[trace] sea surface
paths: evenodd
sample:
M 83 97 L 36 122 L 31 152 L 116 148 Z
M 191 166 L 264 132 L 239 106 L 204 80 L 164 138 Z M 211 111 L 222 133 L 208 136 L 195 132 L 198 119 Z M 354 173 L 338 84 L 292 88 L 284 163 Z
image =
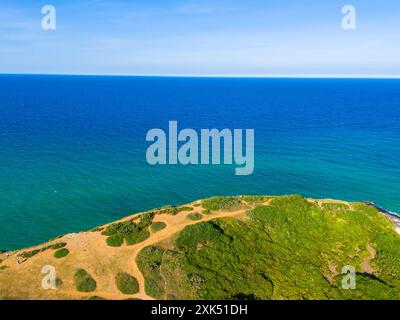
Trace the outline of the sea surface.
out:
M 218 195 L 261 194 L 271 195 L 298 194 L 319 198 L 335 198 L 352 201 L 370 200 L 389 210 L 400 212 L 400 80 L 374 79 L 271 79 L 64 76 L 0 75 L 0 249 L 14 249 L 39 243 L 60 234 L 84 230 L 141 211 L 169 204 L 182 204 L 196 199 Z M 234 174 L 235 165 L 151 166 L 146 161 L 146 150 L 149 145 L 145 140 L 146 132 L 154 127 L 167 129 L 169 120 L 177 120 L 179 128 L 255 129 L 255 170 L 251 176 L 238 176 Z

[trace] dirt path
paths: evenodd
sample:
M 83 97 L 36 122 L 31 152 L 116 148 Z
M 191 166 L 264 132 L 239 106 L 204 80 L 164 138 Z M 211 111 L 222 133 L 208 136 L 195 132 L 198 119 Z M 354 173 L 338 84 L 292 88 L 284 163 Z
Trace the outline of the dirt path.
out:
M 373 247 L 369 244 L 367 244 L 367 249 L 369 253 L 369 256 L 365 257 L 361 265 L 361 271 L 364 272 L 371 274 L 372 274 L 376 271 L 371 267 L 370 262 L 375 258 L 376 254 L 376 251 L 374 247 Z
M 220 212 L 204 215 L 201 220 L 193 221 L 188 219 L 186 214 L 179 214 L 175 216 L 167 215 L 161 215 L 154 217 L 154 222 L 158 221 L 166 223 L 167 227 L 162 230 L 155 233 L 148 239 L 132 247 L 131 255 L 132 274 L 137 280 L 139 284 L 139 293 L 133 297 L 135 297 L 142 299 L 153 300 L 155 299 L 145 294 L 144 281 L 144 277 L 138 267 L 136 259 L 140 251 L 145 247 L 153 245 L 169 238 L 178 233 L 187 226 L 202 222 L 220 218 L 236 216 L 245 213 L 247 209 L 241 209 L 241 210 L 229 212 Z M 204 208 L 198 207 L 191 211 L 187 214 L 201 212 Z
M 251 204 L 235 211 L 218 211 L 208 214 L 202 214 L 201 220 L 192 220 L 187 217 L 191 214 L 204 212 L 203 208 L 199 201 L 185 205 L 194 209 L 190 211 L 182 211 L 175 215 L 163 214 L 156 214 L 152 222 L 165 222 L 166 228 L 156 232 L 151 231 L 150 237 L 142 242 L 131 246 L 125 244 L 118 248 L 109 246 L 105 241 L 107 237 L 100 232 L 93 232 L 89 231 L 78 233 L 67 234 L 49 242 L 32 247 L 15 251 L 9 254 L 0 254 L 1 264 L 7 268 L 0 272 L 0 297 L 29 297 L 29 299 L 87 299 L 95 296 L 107 299 L 120 300 L 135 298 L 143 300 L 155 300 L 145 293 L 144 282 L 144 277 L 137 265 L 137 256 L 143 248 L 171 239 L 186 227 L 202 222 L 229 217 L 244 218 L 247 211 L 253 207 Z M 122 294 L 115 285 L 115 275 L 119 272 L 127 272 L 137 279 L 139 286 L 138 294 L 128 295 Z M 90 293 L 79 292 L 75 290 L 75 285 L 73 277 L 78 267 L 85 270 L 97 281 L 97 287 L 95 291 Z M 21 263 L 16 262 L 18 255 L 26 251 L 45 248 L 47 245 L 66 242 L 66 248 L 70 251 L 69 255 L 62 259 L 55 259 L 53 255 L 55 251 L 51 249 L 47 249 L 33 256 Z M 43 290 L 42 285 L 43 274 L 42 267 L 47 265 L 54 267 L 62 284 L 57 290 Z M 139 216 L 136 214 L 125 218 L 119 221 L 131 219 Z M 255 204 L 253 205 L 268 205 L 269 201 Z

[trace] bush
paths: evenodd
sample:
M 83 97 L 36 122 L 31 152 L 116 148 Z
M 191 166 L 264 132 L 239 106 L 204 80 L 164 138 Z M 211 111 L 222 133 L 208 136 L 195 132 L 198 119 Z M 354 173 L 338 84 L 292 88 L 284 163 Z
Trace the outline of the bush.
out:
M 91 292 L 96 290 L 97 284 L 95 280 L 83 269 L 78 269 L 75 274 L 74 277 L 74 281 L 76 289 L 81 292 Z
M 123 272 L 121 272 L 117 274 L 115 281 L 116 281 L 116 285 L 120 292 L 124 294 L 134 294 L 138 292 L 139 290 L 139 286 L 138 282 L 135 277 L 132 276 L 127 273 Z
M 243 207 L 243 205 L 239 197 L 215 197 L 207 199 L 206 199 L 202 201 L 203 208 L 214 211 L 221 210 L 234 210 Z
M 161 274 L 160 266 L 162 262 L 163 255 L 165 251 L 159 247 L 151 246 L 147 247 L 140 251 L 137 257 L 137 264 L 145 279 L 145 293 L 155 298 L 160 299 L 164 296 L 165 292 L 165 283 L 164 279 Z
M 123 244 L 124 238 L 120 235 L 118 233 L 107 238 L 106 241 L 107 245 L 113 247 L 119 247 Z
M 177 209 L 181 212 L 184 211 L 193 211 L 194 210 L 193 207 L 184 206 Z
M 90 232 L 99 232 L 104 230 L 104 227 L 96 227 L 92 229 L 91 228 Z
M 43 250 L 37 249 L 34 250 L 26 252 L 23 252 L 23 253 L 18 256 L 20 256 L 27 259 L 32 257 L 36 255 L 37 254 Z
M 105 298 L 98 296 L 92 296 L 87 299 L 89 300 L 107 300 Z
M 268 196 L 245 196 L 243 200 L 246 202 L 254 203 L 263 202 L 264 202 L 270 199 L 270 197 Z
M 109 246 L 117 247 L 121 246 L 124 240 L 125 240 L 128 245 L 136 244 L 148 238 L 149 234 L 148 228 L 152 223 L 154 217 L 154 213 L 146 213 L 128 221 L 120 222 L 109 225 L 102 233 L 104 235 L 110 236 L 106 241 Z
M 158 210 L 158 214 L 164 214 L 175 215 L 179 213 L 179 212 L 188 211 L 192 211 L 193 209 L 193 207 L 185 206 L 181 207 L 169 206 L 165 206 L 159 209 Z
M 154 232 L 156 232 L 161 230 L 165 228 L 166 226 L 167 225 L 163 222 L 154 222 L 151 226 L 151 230 Z
M 54 250 L 64 248 L 66 245 L 66 243 L 64 242 L 60 243 L 59 243 L 51 245 L 50 248 Z
M 179 248 L 189 247 L 193 247 L 216 239 L 222 234 L 222 229 L 218 225 L 213 222 L 202 222 L 196 224 L 185 227 L 181 232 L 177 238 L 176 243 Z
M 201 220 L 203 217 L 203 215 L 199 213 L 190 213 L 192 214 L 188 214 L 187 217 L 188 219 L 196 221 L 197 220 Z
M 27 259 L 32 257 L 41 252 L 43 252 L 49 249 L 54 249 L 54 250 L 62 248 L 66 246 L 66 243 L 62 242 L 63 243 L 58 243 L 51 245 L 46 246 L 39 249 L 37 249 L 30 251 L 24 252 L 18 255 L 21 256 L 23 258 Z
M 148 230 L 143 229 L 129 235 L 126 235 L 125 238 L 127 245 L 133 245 L 141 242 L 149 238 L 150 234 Z
M 68 255 L 69 254 L 69 250 L 65 248 L 61 249 L 60 249 L 55 252 L 54 255 L 55 258 L 62 258 Z

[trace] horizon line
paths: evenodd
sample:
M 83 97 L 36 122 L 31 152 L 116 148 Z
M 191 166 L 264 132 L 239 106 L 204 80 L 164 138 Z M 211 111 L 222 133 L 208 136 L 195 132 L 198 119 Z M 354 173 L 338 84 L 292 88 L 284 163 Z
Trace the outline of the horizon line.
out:
M 244 78 L 265 79 L 272 78 L 283 79 L 287 78 L 300 79 L 400 79 L 400 75 L 368 74 L 362 75 L 364 74 L 286 74 L 257 75 L 237 74 L 120 74 L 82 73 L 17 73 L 4 73 L 0 72 L 0 76 L 9 75 L 26 75 L 49 76 L 89 76 L 112 77 L 163 77 L 186 78 Z

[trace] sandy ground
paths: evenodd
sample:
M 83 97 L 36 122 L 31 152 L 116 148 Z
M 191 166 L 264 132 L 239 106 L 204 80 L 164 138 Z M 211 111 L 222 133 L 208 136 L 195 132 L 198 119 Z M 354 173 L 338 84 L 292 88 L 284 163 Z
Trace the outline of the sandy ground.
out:
M 85 232 L 74 234 L 69 234 L 48 243 L 18 251 L 11 252 L 10 255 L 0 254 L 0 261 L 9 268 L 0 272 L 0 298 L 56 299 L 81 299 L 93 296 L 98 296 L 108 299 L 125 299 L 129 298 L 148 299 L 154 299 L 145 293 L 144 286 L 144 278 L 136 263 L 137 254 L 145 247 L 161 242 L 174 236 L 187 226 L 201 222 L 226 217 L 231 217 L 243 215 L 247 209 L 235 211 L 222 211 L 204 215 L 202 219 L 194 221 L 187 218 L 188 214 L 204 211 L 201 206 L 194 206 L 195 202 L 184 206 L 193 206 L 193 211 L 182 211 L 176 215 L 160 214 L 154 217 L 154 222 L 164 222 L 167 227 L 157 232 L 152 232 L 148 239 L 135 245 L 129 246 L 125 245 L 116 248 L 108 246 L 105 241 L 107 237 L 98 232 Z M 95 292 L 89 293 L 82 293 L 75 290 L 73 279 L 73 275 L 78 268 L 84 268 L 97 281 L 97 288 Z M 115 275 L 122 271 L 131 274 L 139 281 L 139 293 L 132 295 L 125 295 L 119 292 L 115 285 Z M 70 254 L 64 258 L 58 259 L 53 258 L 54 250 L 50 249 L 40 253 L 24 261 L 16 256 L 21 253 L 59 242 L 66 242 Z M 41 283 L 44 276 L 41 271 L 43 267 L 48 265 L 54 266 L 58 277 L 64 282 L 57 290 L 46 290 L 42 288 Z M 123 221 L 138 216 L 135 215 L 119 220 Z

